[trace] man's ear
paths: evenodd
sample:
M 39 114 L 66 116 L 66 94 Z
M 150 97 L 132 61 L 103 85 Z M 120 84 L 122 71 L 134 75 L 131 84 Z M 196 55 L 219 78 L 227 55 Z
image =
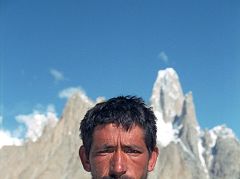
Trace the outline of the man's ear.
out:
M 82 163 L 84 169 L 88 172 L 92 171 L 91 170 L 91 168 L 89 160 L 86 154 L 86 151 L 84 146 L 81 146 L 79 150 L 79 156 Z
M 148 167 L 148 172 L 154 171 L 152 170 L 154 169 L 159 153 L 159 151 L 157 147 L 155 147 L 154 150 L 153 150 L 149 160 Z

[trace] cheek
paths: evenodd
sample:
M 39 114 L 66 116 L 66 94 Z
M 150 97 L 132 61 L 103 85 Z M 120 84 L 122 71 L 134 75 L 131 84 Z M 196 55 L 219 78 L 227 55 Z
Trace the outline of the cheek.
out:
M 104 176 L 108 175 L 109 172 L 110 160 L 108 156 L 100 156 L 102 157 L 97 157 L 90 161 L 91 165 L 91 173 L 96 176 Z
M 131 158 L 130 162 L 129 163 L 129 167 L 128 165 L 130 172 L 131 170 L 131 173 L 138 177 L 141 176 L 145 175 L 146 172 L 147 174 L 148 168 L 148 158 L 145 156 L 140 156 L 142 157 L 135 158 Z

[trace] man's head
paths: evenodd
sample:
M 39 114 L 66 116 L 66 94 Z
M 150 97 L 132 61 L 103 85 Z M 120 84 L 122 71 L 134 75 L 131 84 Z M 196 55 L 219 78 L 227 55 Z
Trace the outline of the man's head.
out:
M 87 112 L 81 123 L 80 129 L 83 142 L 79 152 L 81 160 L 85 170 L 91 172 L 94 179 L 101 178 L 125 178 L 146 179 L 148 171 L 153 171 L 158 154 L 158 150 L 156 146 L 156 118 L 151 109 L 146 106 L 141 98 L 130 96 L 125 96 L 127 97 L 120 96 L 98 104 Z

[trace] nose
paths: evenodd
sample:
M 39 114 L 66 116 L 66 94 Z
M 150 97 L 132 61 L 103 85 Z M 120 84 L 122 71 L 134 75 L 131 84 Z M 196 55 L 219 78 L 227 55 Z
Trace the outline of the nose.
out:
M 127 172 L 127 168 L 126 159 L 124 153 L 119 150 L 115 151 L 117 152 L 114 152 L 111 160 L 110 169 L 110 176 L 113 177 L 119 177 L 123 175 Z

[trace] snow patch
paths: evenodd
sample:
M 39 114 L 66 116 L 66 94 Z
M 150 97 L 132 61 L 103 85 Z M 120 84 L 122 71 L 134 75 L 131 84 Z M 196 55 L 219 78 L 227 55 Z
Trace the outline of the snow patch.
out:
M 202 165 L 204 169 L 204 172 L 207 173 L 208 173 L 208 172 L 207 168 L 206 163 L 203 157 L 204 152 L 206 151 L 202 144 L 203 142 L 201 138 L 199 136 L 198 141 L 198 146 L 199 158 Z
M 208 171 L 206 163 L 204 158 L 203 155 L 204 154 L 206 150 L 203 145 L 203 139 L 202 141 L 203 133 L 201 130 L 200 126 L 196 126 L 196 128 L 198 135 L 198 148 L 199 158 L 202 165 L 205 173 L 208 174 Z
M 175 135 L 176 131 L 173 128 L 173 126 L 171 122 L 164 122 L 163 117 L 161 112 L 157 111 L 155 111 L 155 114 L 157 118 L 157 140 L 159 144 L 163 147 L 166 147 L 170 142 L 175 141 Z
M 213 128 L 210 130 L 209 131 L 210 136 L 211 138 L 211 142 L 210 146 L 211 148 L 215 146 L 217 138 L 220 137 L 225 138 L 223 139 L 228 138 L 236 138 L 234 132 L 233 133 L 232 129 L 228 128 L 224 125 L 221 125 L 217 126 Z
M 154 110 L 155 111 L 165 112 L 163 117 L 167 117 L 167 120 L 174 117 L 177 114 L 179 114 L 179 109 L 176 109 L 177 105 L 180 104 L 183 99 L 183 94 L 179 81 L 177 73 L 172 68 L 168 68 L 164 70 L 159 70 L 157 78 L 153 86 L 152 95 L 150 100 Z

